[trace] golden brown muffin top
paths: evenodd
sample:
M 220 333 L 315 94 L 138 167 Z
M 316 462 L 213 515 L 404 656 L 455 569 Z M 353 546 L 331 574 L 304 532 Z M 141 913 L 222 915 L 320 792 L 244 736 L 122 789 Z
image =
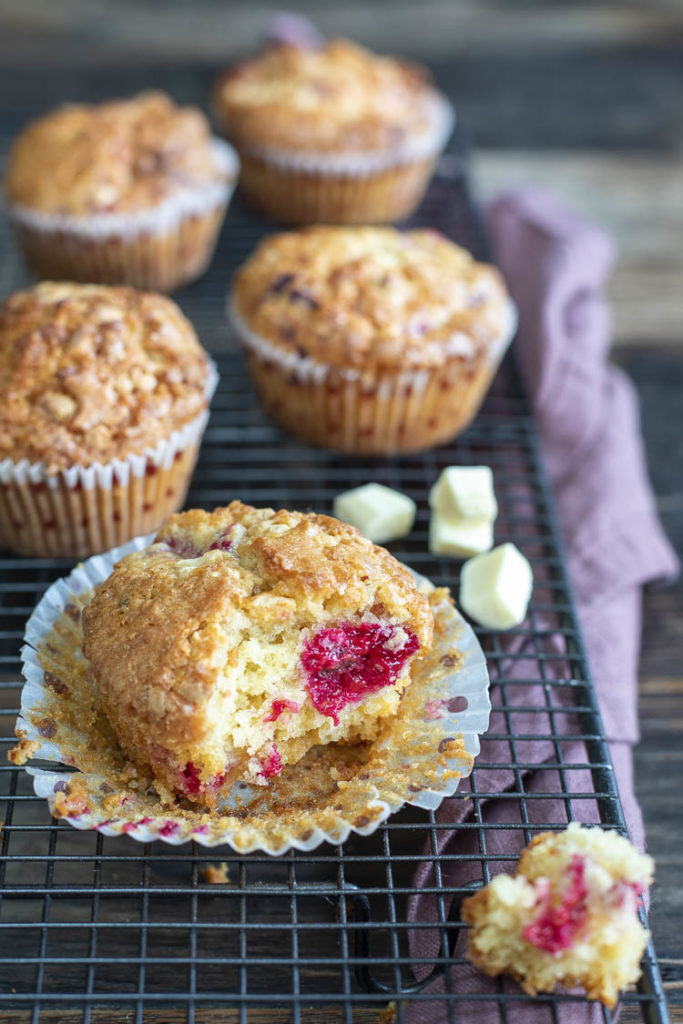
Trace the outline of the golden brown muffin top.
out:
M 401 151 L 407 140 L 434 133 L 436 120 L 444 117 L 445 100 L 430 84 L 426 69 L 394 58 L 378 56 L 346 40 L 332 40 L 318 50 L 287 45 L 277 45 L 227 71 L 216 84 L 214 98 L 216 110 L 228 137 L 240 148 L 267 148 L 324 153 Z
M 194 419 L 206 408 L 210 365 L 193 329 L 174 302 L 163 296 L 123 287 L 44 282 L 29 290 L 10 295 L 0 311 L 0 459 L 42 461 L 50 473 L 74 465 L 102 463 L 144 451 Z
M 304 639 L 311 628 L 369 616 L 410 627 L 419 640 L 418 657 L 431 648 L 434 618 L 428 601 L 417 589 L 412 574 L 383 549 L 371 544 L 355 528 L 324 515 L 254 508 L 236 501 L 210 512 L 194 509 L 171 517 L 148 548 L 125 557 L 98 588 L 83 614 L 84 652 L 91 663 L 95 680 L 109 680 L 109 686 L 133 687 L 152 718 L 177 720 L 179 730 L 191 729 L 189 705 L 199 705 L 222 680 L 228 650 L 252 633 L 263 638 L 288 626 Z
M 208 121 L 198 108 L 177 106 L 162 92 L 148 91 L 126 100 L 117 100 L 96 105 L 76 104 L 64 105 L 28 124 L 11 147 L 4 185 L 6 196 L 11 202 L 52 214 L 87 215 L 145 210 L 158 205 L 172 196 L 225 177 L 225 171 L 216 163 Z
M 498 340 L 508 327 L 511 307 L 502 278 L 494 267 L 476 262 L 470 254 L 433 230 L 399 231 L 392 228 L 356 228 L 316 227 L 267 237 L 235 276 L 233 306 L 239 318 L 257 335 L 283 351 L 342 369 L 384 368 L 403 369 L 438 366 L 447 358 L 475 358 Z

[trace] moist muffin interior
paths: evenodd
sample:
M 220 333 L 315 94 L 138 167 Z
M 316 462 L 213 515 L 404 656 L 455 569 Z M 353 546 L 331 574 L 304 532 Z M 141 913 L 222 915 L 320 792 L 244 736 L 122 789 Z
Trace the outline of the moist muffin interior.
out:
M 262 785 L 317 744 L 373 740 L 383 719 L 396 713 L 401 692 L 410 681 L 412 665 L 431 645 L 434 619 L 427 599 L 418 592 L 411 574 L 384 551 L 363 538 L 355 529 L 326 516 L 260 509 L 237 503 L 211 513 L 195 510 L 172 517 L 149 548 L 126 557 L 96 592 L 83 617 L 84 650 L 110 722 L 126 755 L 153 771 L 160 789 L 212 807 L 239 777 Z

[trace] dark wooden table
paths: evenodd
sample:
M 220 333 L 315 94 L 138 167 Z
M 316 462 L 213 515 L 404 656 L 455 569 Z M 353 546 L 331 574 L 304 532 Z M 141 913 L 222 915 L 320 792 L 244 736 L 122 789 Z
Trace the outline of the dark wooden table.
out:
M 538 182 L 614 231 L 621 249 L 610 291 L 615 319 L 614 359 L 631 375 L 640 394 L 647 458 L 662 520 L 679 553 L 683 555 L 683 78 L 683 1 L 597 4 L 508 0 L 462 0 L 457 4 L 429 0 L 425 3 L 382 0 L 373 4 L 302 3 L 328 34 L 348 34 L 380 49 L 389 49 L 431 61 L 440 84 L 456 99 L 459 116 L 476 151 L 472 169 L 477 191 L 483 200 L 513 182 Z M 78 99 L 84 68 L 104 96 L 156 84 L 173 67 L 174 90 L 181 99 L 204 102 L 214 66 L 254 43 L 264 10 L 258 3 L 168 2 L 162 11 L 153 1 L 122 6 L 108 0 L 67 0 L 42 6 L 2 0 L 0 13 L 6 29 L 0 35 L 0 113 L 22 109 L 36 113 L 62 99 Z M 636 787 L 644 810 L 649 848 L 658 862 L 651 918 L 674 1020 L 683 1022 L 683 726 L 683 580 L 672 587 L 645 591 L 640 685 L 642 740 L 636 752 Z M 185 60 L 206 65 L 203 73 L 183 74 Z

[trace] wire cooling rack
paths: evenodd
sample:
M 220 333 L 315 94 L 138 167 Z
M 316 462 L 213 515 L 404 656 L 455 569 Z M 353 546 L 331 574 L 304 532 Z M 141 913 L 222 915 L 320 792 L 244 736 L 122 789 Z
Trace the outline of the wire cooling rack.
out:
M 391 1001 L 397 1022 L 409 1022 L 417 1011 L 439 1006 L 438 1024 L 471 1019 L 486 1008 L 490 1019 L 521 1021 L 531 1000 L 510 984 L 467 993 L 468 1013 L 448 967 L 462 963 L 461 895 L 488 880 L 504 858 L 497 841 L 501 830 L 522 831 L 526 842 L 543 827 L 562 827 L 591 804 L 605 825 L 623 830 L 623 818 L 569 592 L 533 423 L 508 360 L 474 424 L 455 442 L 419 457 L 353 460 L 297 443 L 270 424 L 259 409 L 223 316 L 228 278 L 267 227 L 233 205 L 212 268 L 204 279 L 177 296 L 206 346 L 217 355 L 221 379 L 188 504 L 211 507 L 237 497 L 251 503 L 329 512 L 337 492 L 372 479 L 403 490 L 418 502 L 417 526 L 409 538 L 391 546 L 394 554 L 437 583 L 458 587 L 459 563 L 427 554 L 427 491 L 443 467 L 451 463 L 492 465 L 500 508 L 495 537 L 514 541 L 532 560 L 536 582 L 528 623 L 513 634 L 526 653 L 510 652 L 508 639 L 480 633 L 502 713 L 496 719 L 506 756 L 493 764 L 480 757 L 471 777 L 470 815 L 455 827 L 455 840 L 441 848 L 440 839 L 452 825 L 440 815 L 409 808 L 393 816 L 372 836 L 276 859 L 186 846 L 178 848 L 80 832 L 51 819 L 24 772 L 0 763 L 0 814 L 4 822 L 0 851 L 0 1022 L 55 1024 L 125 1021 L 148 1024 L 378 1023 Z M 20 693 L 18 654 L 26 618 L 47 585 L 70 569 L 69 561 L 4 557 L 0 562 L 2 745 L 8 748 Z M 457 152 L 446 160 L 414 222 L 439 228 L 477 252 L 483 251 L 478 221 L 468 198 Z M 410 950 L 409 900 L 417 891 L 413 877 L 426 856 L 433 864 L 434 919 L 419 924 L 439 936 L 433 955 L 419 964 Z M 624 995 L 623 1021 L 667 1022 L 668 1017 L 652 946 L 647 948 L 639 990 Z M 541 714 L 553 752 L 544 769 L 548 788 L 527 786 L 526 735 Z M 512 825 L 487 822 L 483 771 L 507 773 L 506 800 L 515 808 Z M 6 291 L 25 283 L 6 233 L 0 237 Z M 221 885 L 204 882 L 203 867 L 225 860 L 229 880 Z M 549 1020 L 562 1021 L 562 1003 L 581 1001 L 578 996 L 559 995 L 546 999 Z M 448 885 L 449 868 L 466 861 L 473 883 Z M 572 773 L 589 769 L 592 785 L 576 793 Z M 566 693 L 574 696 L 572 732 L 566 732 Z M 571 760 L 577 736 L 584 744 L 585 758 Z M 551 634 L 565 646 L 559 653 L 547 644 Z M 558 821 L 542 813 L 544 800 Z M 442 976 L 442 989 L 429 988 Z

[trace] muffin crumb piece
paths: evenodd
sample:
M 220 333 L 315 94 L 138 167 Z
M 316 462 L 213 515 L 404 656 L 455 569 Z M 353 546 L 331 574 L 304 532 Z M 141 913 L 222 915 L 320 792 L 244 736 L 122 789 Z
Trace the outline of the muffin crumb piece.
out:
M 16 766 L 21 766 L 27 763 L 33 756 L 40 746 L 40 742 L 35 740 L 30 740 L 24 736 L 21 736 L 17 745 L 6 753 L 8 761 Z
M 210 864 L 205 865 L 201 870 L 201 875 L 204 882 L 211 884 L 229 884 L 230 881 L 227 862 L 220 862 L 218 865 Z
M 536 836 L 522 853 L 515 876 L 498 875 L 487 886 L 463 902 L 462 917 L 470 927 L 468 959 L 492 977 L 507 972 L 532 996 L 539 992 L 552 992 L 557 984 L 583 987 L 588 997 L 614 1008 L 620 990 L 638 979 L 648 933 L 639 922 L 638 912 L 643 896 L 653 880 L 654 864 L 650 857 L 639 853 L 624 836 L 571 822 L 564 833 L 544 833 Z

